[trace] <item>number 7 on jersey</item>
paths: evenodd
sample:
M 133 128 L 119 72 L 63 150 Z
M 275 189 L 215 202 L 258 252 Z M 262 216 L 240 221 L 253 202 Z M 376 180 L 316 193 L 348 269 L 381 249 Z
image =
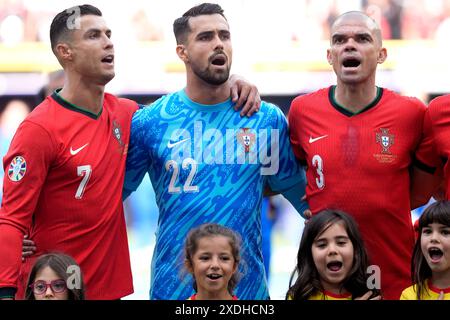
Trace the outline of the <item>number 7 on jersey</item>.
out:
M 90 165 L 84 165 L 82 166 L 78 166 L 77 169 L 77 174 L 79 177 L 83 177 L 79 186 L 76 192 L 75 197 L 77 200 L 82 199 L 84 192 L 84 191 L 89 180 L 92 172 L 92 169 Z

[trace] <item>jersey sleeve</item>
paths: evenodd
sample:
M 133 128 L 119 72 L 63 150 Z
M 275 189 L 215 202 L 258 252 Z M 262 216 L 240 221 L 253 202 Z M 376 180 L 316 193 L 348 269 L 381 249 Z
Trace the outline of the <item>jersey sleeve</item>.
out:
M 0 214 L 0 287 L 16 287 L 16 281 L 20 270 L 23 234 L 26 234 L 32 222 L 33 213 L 39 199 L 40 191 L 45 181 L 55 153 L 55 145 L 50 133 L 39 125 L 29 121 L 24 121 L 19 127 L 12 141 L 8 152 L 3 160 L 3 164 L 5 172 L 3 184 L 3 196 Z
M 299 96 L 292 101 L 289 112 L 288 117 L 290 133 L 290 140 L 294 154 L 301 161 L 305 161 L 306 157 L 305 153 L 301 147 L 299 134 L 300 132 L 299 128 L 300 112 L 300 103 Z
M 268 176 L 268 183 L 272 191 L 281 192 L 284 196 L 290 190 L 294 190 L 295 196 L 299 201 L 293 202 L 287 197 L 290 202 L 302 213 L 305 208 L 304 203 L 301 203 L 300 200 L 304 195 L 305 188 L 306 184 L 305 173 L 295 156 L 289 139 L 289 132 L 287 120 L 282 112 L 277 107 L 277 118 L 275 127 L 276 129 L 271 132 L 271 144 L 270 148 L 271 152 L 271 158 L 270 165 L 273 170 L 272 174 Z
M 138 110 L 133 116 L 131 126 L 131 130 L 129 148 L 127 157 L 125 179 L 123 189 L 123 199 L 125 200 L 132 192 L 136 191 L 150 167 L 150 158 L 149 151 L 145 146 L 145 142 L 147 135 L 146 130 L 146 124 L 145 117 L 146 109 L 144 108 Z
M 437 167 L 441 165 L 437 151 L 435 147 L 430 115 L 428 107 L 424 112 L 423 125 L 422 136 L 418 148 L 416 149 L 415 156 L 414 165 L 420 169 L 429 173 L 433 174 Z

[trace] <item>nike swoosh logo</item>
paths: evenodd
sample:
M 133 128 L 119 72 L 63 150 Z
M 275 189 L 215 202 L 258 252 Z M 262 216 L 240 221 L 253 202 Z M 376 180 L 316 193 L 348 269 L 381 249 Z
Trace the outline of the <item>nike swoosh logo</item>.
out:
M 181 140 L 174 143 L 173 144 L 170 140 L 168 143 L 167 147 L 170 149 L 177 145 L 186 141 L 191 140 L 188 138 Z
M 88 143 L 83 146 L 75 150 L 74 151 L 71 146 L 70 150 L 70 154 L 73 156 L 77 154 L 86 147 L 89 143 Z
M 328 135 L 323 135 L 325 136 L 315 137 L 317 138 L 312 138 L 312 136 L 310 136 L 309 142 L 310 144 L 315 142 L 321 139 L 328 137 Z

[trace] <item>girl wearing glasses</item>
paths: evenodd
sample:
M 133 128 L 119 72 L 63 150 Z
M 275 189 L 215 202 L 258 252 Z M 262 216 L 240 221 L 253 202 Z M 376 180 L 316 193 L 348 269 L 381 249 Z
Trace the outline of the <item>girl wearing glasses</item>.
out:
M 85 290 L 83 280 L 79 266 L 72 257 L 61 253 L 52 253 L 41 256 L 37 259 L 30 273 L 26 289 L 25 300 L 85 300 Z

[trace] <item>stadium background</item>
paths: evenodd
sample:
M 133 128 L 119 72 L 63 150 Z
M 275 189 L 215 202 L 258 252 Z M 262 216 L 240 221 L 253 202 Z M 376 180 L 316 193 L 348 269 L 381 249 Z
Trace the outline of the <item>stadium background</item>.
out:
M 447 79 L 450 72 L 450 0 L 284 0 L 272 1 L 250 0 L 222 0 L 217 2 L 224 8 L 231 27 L 234 54 L 232 72 L 242 75 L 258 86 L 263 98 L 276 104 L 287 113 L 293 97 L 333 84 L 336 78 L 326 60 L 330 24 L 337 15 L 350 10 L 364 10 L 380 22 L 388 53 L 388 60 L 379 67 L 377 84 L 407 95 L 416 96 L 426 103 L 435 96 L 450 92 L 450 83 Z M 108 92 L 134 99 L 141 103 L 149 103 L 166 93 L 182 88 L 185 82 L 184 67 L 175 54 L 175 42 L 172 30 L 172 21 L 201 0 L 129 0 L 125 3 L 121 1 L 92 0 L 86 2 L 100 7 L 112 31 L 116 53 L 115 57 L 116 77 L 107 87 Z M 4 156 L 15 129 L 23 118 L 42 98 L 43 89 L 51 82 L 51 86 L 61 83 L 56 72 L 60 68 L 49 47 L 49 26 L 54 15 L 64 9 L 84 2 L 69 0 L 0 0 L 0 157 Z M 146 178 L 138 191 L 125 202 L 135 289 L 135 293 L 126 299 L 147 299 L 150 279 L 150 264 L 157 218 L 157 209 L 150 181 Z M 268 236 L 272 245 L 269 285 L 272 299 L 284 299 L 303 227 L 303 220 L 282 197 L 273 197 L 270 203 L 273 208 L 274 224 Z M 415 220 L 422 210 L 417 210 L 411 214 Z

